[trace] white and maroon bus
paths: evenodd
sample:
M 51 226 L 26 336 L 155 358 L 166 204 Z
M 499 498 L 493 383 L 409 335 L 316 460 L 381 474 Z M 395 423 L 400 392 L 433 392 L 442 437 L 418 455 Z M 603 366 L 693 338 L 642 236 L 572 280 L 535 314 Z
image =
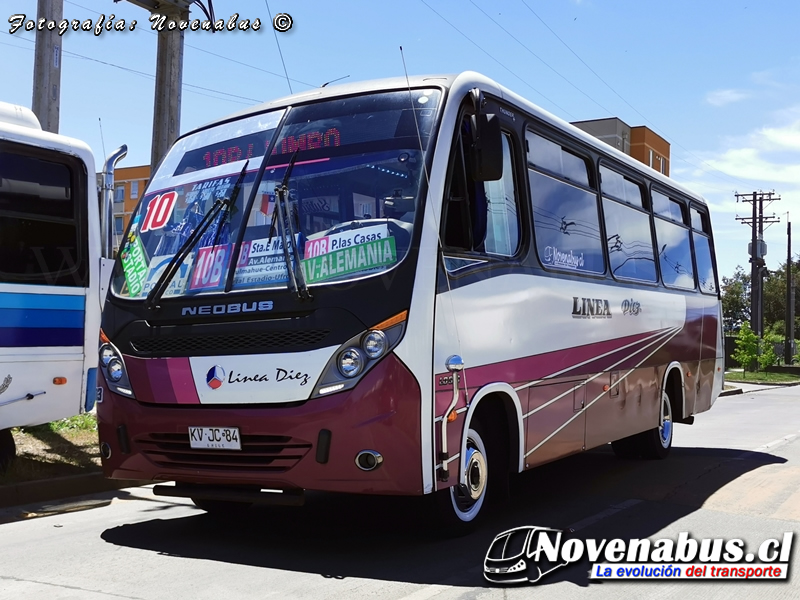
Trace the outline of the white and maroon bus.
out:
M 699 196 L 480 75 L 468 72 L 455 76 L 387 80 L 312 90 L 246 110 L 182 136 L 161 162 L 131 222 L 114 272 L 102 322 L 99 428 L 105 475 L 114 478 L 176 482 L 155 487 L 156 493 L 190 498 L 207 511 L 227 511 L 256 502 L 300 504 L 304 490 L 406 495 L 435 494 L 443 522 L 470 524 L 480 515 L 487 495 L 502 491 L 508 475 L 610 442 L 619 455 L 664 458 L 672 445 L 673 425 L 710 408 L 722 388 L 721 312 L 709 211 Z

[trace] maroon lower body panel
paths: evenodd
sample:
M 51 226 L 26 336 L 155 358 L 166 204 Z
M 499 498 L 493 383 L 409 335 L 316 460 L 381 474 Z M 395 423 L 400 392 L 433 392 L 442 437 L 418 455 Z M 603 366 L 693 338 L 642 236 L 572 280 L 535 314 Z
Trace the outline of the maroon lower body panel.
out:
M 392 353 L 371 370 L 353 390 L 308 401 L 296 407 L 230 407 L 222 405 L 200 405 L 152 404 L 140 402 L 112 393 L 101 376 L 98 384 L 104 387 L 102 404 L 98 404 L 99 437 L 112 448 L 111 457 L 103 460 L 103 472 L 109 478 L 172 481 L 203 484 L 236 485 L 256 485 L 264 488 L 316 490 L 376 494 L 423 494 L 420 428 L 421 399 L 419 384 L 406 367 Z M 241 451 L 190 449 L 188 427 L 238 427 L 241 435 Z M 363 450 L 375 450 L 383 456 L 383 462 L 376 470 L 364 472 L 355 463 L 356 455 Z M 317 452 L 322 429 L 330 432 L 329 452 Z

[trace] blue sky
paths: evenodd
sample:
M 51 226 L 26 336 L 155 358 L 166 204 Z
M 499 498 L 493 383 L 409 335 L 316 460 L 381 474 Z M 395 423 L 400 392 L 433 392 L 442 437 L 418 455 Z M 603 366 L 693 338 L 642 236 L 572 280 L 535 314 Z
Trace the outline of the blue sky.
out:
M 646 125 L 671 142 L 671 177 L 704 195 L 711 204 L 720 275 L 731 275 L 737 263 L 749 270 L 747 248 L 751 229 L 734 218 L 749 215 L 749 205 L 736 204 L 733 192 L 774 191 L 783 199 L 765 209 L 782 219 L 765 232 L 770 269 L 786 260 L 786 212 L 800 225 L 800 47 L 795 40 L 800 7 L 796 0 L 673 1 L 583 0 L 410 0 L 392 3 L 378 0 L 268 0 L 270 13 L 290 13 L 294 28 L 277 36 L 294 93 L 346 75 L 350 82 L 404 74 L 399 46 L 403 46 L 409 74 L 444 73 L 472 70 L 482 72 L 568 121 L 617 116 L 630 125 Z M 64 0 L 64 18 L 95 21 L 101 13 L 139 22 L 135 31 L 94 33 L 70 31 L 63 36 L 61 133 L 88 141 L 101 165 L 104 154 L 98 119 L 102 119 L 105 151 L 127 143 L 130 153 L 120 166 L 146 164 L 150 158 L 156 43 L 146 11 L 128 3 L 109 0 Z M 186 33 L 181 131 L 187 130 L 250 105 L 288 94 L 289 89 L 265 0 L 213 0 L 217 17 L 261 18 L 260 32 Z M 0 100 L 31 106 L 34 33 L 19 31 L 9 36 L 8 17 L 19 12 L 34 18 L 37 0 L 4 0 L 0 32 Z M 795 226 L 795 254 L 800 253 L 800 226 Z M 191 17 L 203 17 L 196 7 Z

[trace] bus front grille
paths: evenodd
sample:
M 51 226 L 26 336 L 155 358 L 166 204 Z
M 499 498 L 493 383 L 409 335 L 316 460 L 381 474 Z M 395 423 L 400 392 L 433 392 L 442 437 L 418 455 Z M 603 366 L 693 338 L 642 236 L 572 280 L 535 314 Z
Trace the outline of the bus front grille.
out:
M 326 338 L 331 331 L 327 329 L 313 329 L 311 330 L 293 330 L 221 335 L 169 336 L 131 339 L 130 344 L 135 354 L 142 355 L 184 356 L 203 355 L 210 352 L 214 354 L 233 353 L 243 353 L 247 351 L 259 350 L 265 353 L 277 350 L 299 349 L 316 345 Z
M 303 458 L 311 447 L 310 443 L 287 436 L 249 435 L 241 435 L 241 450 L 201 449 L 190 448 L 188 433 L 151 433 L 135 438 L 134 443 L 151 462 L 161 467 L 169 468 L 213 471 L 222 470 L 256 473 L 275 473 L 288 471 Z

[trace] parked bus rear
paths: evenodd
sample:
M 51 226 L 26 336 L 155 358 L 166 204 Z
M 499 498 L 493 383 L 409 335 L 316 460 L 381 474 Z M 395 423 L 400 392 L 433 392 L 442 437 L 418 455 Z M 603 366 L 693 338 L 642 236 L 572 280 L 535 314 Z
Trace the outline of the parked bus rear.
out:
M 44 131 L 31 111 L 22 107 L 0 102 L 0 471 L 9 464 L 15 453 L 11 428 L 41 424 L 81 413 L 93 407 L 96 393 L 97 335 L 100 323 L 99 275 L 100 237 L 98 200 L 92 152 L 86 144 L 74 139 Z

